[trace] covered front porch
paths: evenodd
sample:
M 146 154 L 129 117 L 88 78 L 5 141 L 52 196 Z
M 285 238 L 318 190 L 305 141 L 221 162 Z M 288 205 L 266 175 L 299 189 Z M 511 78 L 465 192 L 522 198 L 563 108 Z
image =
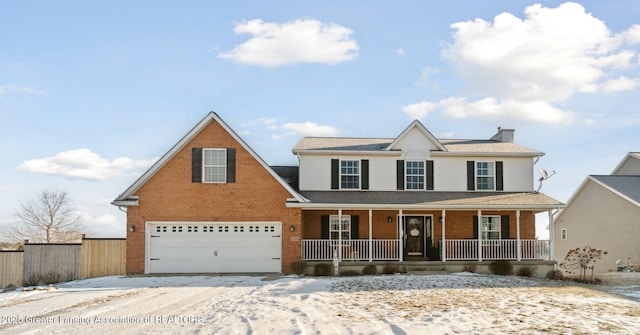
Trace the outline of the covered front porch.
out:
M 400 210 L 393 216 L 388 210 L 349 210 L 337 209 L 332 216 L 331 211 L 316 211 L 304 214 L 306 230 L 301 243 L 301 259 L 309 261 L 409 261 L 445 261 L 524 260 L 550 260 L 551 241 L 535 239 L 535 220 L 533 212 L 527 211 L 523 214 L 521 210 L 509 211 L 448 211 L 442 209 L 437 215 L 432 211 Z M 312 221 L 320 221 L 321 238 L 305 238 L 314 235 L 310 230 L 318 230 L 317 224 Z M 360 231 L 366 232 L 367 236 L 361 236 Z M 366 220 L 366 225 L 362 221 L 363 215 Z M 549 211 L 550 221 L 552 216 Z

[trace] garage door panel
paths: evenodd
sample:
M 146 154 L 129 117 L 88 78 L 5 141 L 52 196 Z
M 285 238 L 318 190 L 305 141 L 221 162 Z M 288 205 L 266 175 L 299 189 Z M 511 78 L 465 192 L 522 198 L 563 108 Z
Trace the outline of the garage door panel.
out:
M 213 222 L 200 223 L 192 222 L 149 222 L 147 238 L 149 245 L 147 260 L 148 264 L 147 271 L 151 273 L 196 273 L 219 272 L 231 273 L 236 272 L 281 272 L 281 222 L 227 222 L 223 223 Z

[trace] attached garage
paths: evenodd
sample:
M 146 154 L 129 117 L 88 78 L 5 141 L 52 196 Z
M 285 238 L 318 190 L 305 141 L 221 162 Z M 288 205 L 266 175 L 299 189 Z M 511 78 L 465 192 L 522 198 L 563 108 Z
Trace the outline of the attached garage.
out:
M 145 273 L 239 273 L 282 272 L 282 222 L 146 222 L 146 246 Z

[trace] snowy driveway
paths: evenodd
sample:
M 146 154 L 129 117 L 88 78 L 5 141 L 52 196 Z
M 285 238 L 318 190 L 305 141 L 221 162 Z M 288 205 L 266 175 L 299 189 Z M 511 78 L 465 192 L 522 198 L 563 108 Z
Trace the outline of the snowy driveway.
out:
M 119 334 L 123 333 L 154 334 L 177 333 L 224 334 L 467 334 L 539 333 L 640 334 L 640 302 L 589 288 L 565 283 L 525 278 L 462 274 L 419 276 L 402 275 L 337 278 L 285 277 L 268 281 L 261 277 L 232 276 L 224 277 L 191 276 L 179 277 L 105 277 L 66 283 L 51 291 L 9 292 L 0 294 L 0 333 Z

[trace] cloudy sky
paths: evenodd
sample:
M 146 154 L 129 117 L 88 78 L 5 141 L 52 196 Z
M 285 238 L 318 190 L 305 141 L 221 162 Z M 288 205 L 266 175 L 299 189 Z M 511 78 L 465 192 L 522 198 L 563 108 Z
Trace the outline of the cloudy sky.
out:
M 588 174 L 609 174 L 628 151 L 640 151 L 640 97 L 640 4 L 633 1 L 584 1 L 580 3 L 511 1 L 405 1 L 360 2 L 220 1 L 139 1 L 122 3 L 74 1 L 0 1 L 0 154 L 0 227 L 14 223 L 18 205 L 43 189 L 66 191 L 98 237 L 125 236 L 125 214 L 108 204 L 210 111 L 215 111 L 271 165 L 296 165 L 291 148 L 304 135 L 395 137 L 414 119 L 419 119 L 438 138 L 489 138 L 499 126 L 516 129 L 516 142 L 547 153 L 536 165 L 558 174 L 544 183 L 542 191 L 565 203 Z

